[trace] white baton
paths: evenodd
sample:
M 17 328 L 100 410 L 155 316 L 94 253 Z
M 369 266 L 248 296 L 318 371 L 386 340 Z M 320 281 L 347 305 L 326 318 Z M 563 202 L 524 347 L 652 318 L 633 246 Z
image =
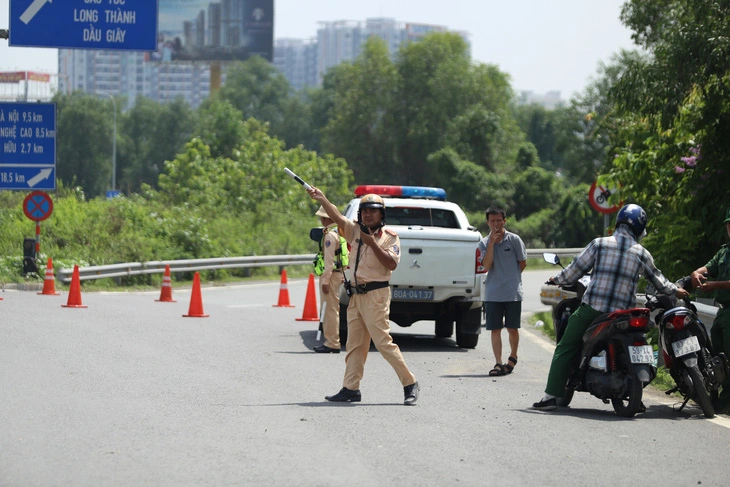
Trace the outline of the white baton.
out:
M 285 173 L 303 186 L 306 190 L 308 190 L 312 187 L 288 168 L 284 168 Z

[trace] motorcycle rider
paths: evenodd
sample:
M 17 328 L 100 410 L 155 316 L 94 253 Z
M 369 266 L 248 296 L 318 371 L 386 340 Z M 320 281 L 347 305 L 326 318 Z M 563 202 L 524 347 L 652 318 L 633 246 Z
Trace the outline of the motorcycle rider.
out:
M 713 353 L 730 353 L 730 244 L 725 244 L 706 265 L 695 270 L 691 275 L 693 287 L 706 292 L 715 292 L 715 301 L 720 306 L 711 328 L 711 341 L 713 348 Z M 730 376 L 728 376 L 723 384 L 715 407 L 718 412 L 730 413 Z M 728 207 L 724 223 L 730 237 L 730 208 Z M 707 277 L 713 278 L 708 282 Z
M 568 266 L 555 276 L 549 279 L 549 283 L 560 285 L 573 283 L 592 270 L 591 279 L 578 308 L 570 317 L 565 331 L 554 352 L 544 396 L 541 400 L 533 404 L 532 408 L 544 411 L 554 410 L 557 406 L 557 398 L 562 397 L 573 364 L 583 345 L 582 337 L 594 319 L 602 314 L 635 307 L 636 287 L 641 274 L 660 292 L 682 298 L 690 294 L 685 290 L 678 288 L 667 280 L 656 267 L 652 255 L 638 242 L 646 235 L 647 213 L 637 204 L 629 204 L 620 209 L 616 217 L 615 230 L 611 236 L 594 239 Z

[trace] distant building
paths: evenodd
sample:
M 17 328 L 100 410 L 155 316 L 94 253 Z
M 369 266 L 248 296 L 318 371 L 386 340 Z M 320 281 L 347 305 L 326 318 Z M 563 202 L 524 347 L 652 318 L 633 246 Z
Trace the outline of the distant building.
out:
M 300 39 L 290 39 L 284 38 L 275 40 L 273 65 L 282 72 L 291 85 L 296 90 L 300 90 L 307 86 L 316 86 L 318 83 L 317 68 L 317 42 L 313 39 L 306 40 Z
M 552 110 L 563 104 L 563 100 L 560 99 L 561 91 L 549 91 L 543 94 L 537 94 L 532 91 L 525 90 L 518 93 L 516 100 L 518 104 L 526 105 L 535 104 L 543 106 L 544 108 Z
M 352 61 L 360 55 L 363 45 L 369 37 L 376 36 L 384 40 L 391 55 L 394 58 L 403 42 L 418 42 L 427 34 L 433 32 L 448 32 L 445 26 L 399 22 L 391 18 L 371 18 L 364 22 L 360 22 L 344 20 L 328 22 L 319 22 L 320 27 L 317 32 L 317 84 L 321 84 L 323 76 L 329 68 L 346 61 Z M 470 51 L 470 41 L 468 32 L 456 31 L 465 41 Z
M 191 107 L 197 107 L 210 95 L 210 69 L 206 63 L 159 63 L 147 62 L 147 53 L 121 51 L 81 50 L 59 49 L 59 75 L 58 90 L 62 93 L 69 93 L 79 90 L 91 93 L 102 91 L 115 96 L 125 96 L 127 100 L 127 109 L 133 107 L 137 96 L 143 96 L 159 102 L 169 102 L 181 96 Z
M 102 91 L 113 95 L 127 97 L 127 109 L 133 106 L 138 95 L 160 102 L 169 102 L 180 96 L 195 109 L 210 95 L 210 70 L 207 63 L 190 61 L 152 62 L 157 53 L 141 53 L 137 52 L 58 49 L 59 72 L 58 89 L 62 94 L 80 90 L 91 93 Z M 372 18 L 362 22 L 345 20 L 320 23 L 315 37 L 308 39 L 275 39 L 273 64 L 286 78 L 294 89 L 319 86 L 327 69 L 346 61 L 352 61 L 360 55 L 364 43 L 371 35 L 385 39 L 390 54 L 394 57 L 404 42 L 419 42 L 427 33 L 449 31 L 445 26 L 398 22 L 391 18 Z M 230 20 L 238 18 L 238 2 L 211 3 L 206 13 L 201 11 L 197 17 L 184 23 L 182 43 L 186 46 L 216 46 L 234 44 L 240 35 L 239 22 Z M 469 34 L 457 31 L 466 42 L 470 46 Z M 226 67 L 224 63 L 222 71 L 222 82 L 224 82 Z

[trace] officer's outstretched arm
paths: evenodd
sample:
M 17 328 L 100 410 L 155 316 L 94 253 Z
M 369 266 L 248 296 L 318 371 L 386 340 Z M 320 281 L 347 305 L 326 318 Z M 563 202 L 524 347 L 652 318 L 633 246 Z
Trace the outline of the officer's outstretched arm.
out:
M 331 219 L 339 226 L 343 225 L 348 221 L 341 213 L 336 206 L 329 201 L 321 190 L 315 187 L 311 187 L 307 191 L 312 199 L 318 201 Z

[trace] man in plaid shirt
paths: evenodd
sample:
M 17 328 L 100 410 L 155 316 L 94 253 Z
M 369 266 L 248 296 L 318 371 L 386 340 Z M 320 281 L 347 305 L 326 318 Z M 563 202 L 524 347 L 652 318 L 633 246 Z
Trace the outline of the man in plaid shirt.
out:
M 557 408 L 556 397 L 562 397 L 568 379 L 570 367 L 583 345 L 582 337 L 595 318 L 602 314 L 634 307 L 637 282 L 641 274 L 660 292 L 682 298 L 689 294 L 686 290 L 678 288 L 667 280 L 656 267 L 651 253 L 638 243 L 645 234 L 647 214 L 639 205 L 631 204 L 623 207 L 618 214 L 613 235 L 595 239 L 582 251 L 572 263 L 548 282 L 556 284 L 566 284 L 573 283 L 592 270 L 590 282 L 583 296 L 581 305 L 570 317 L 564 334 L 555 349 L 543 400 L 533 404 L 533 409 L 547 411 Z

